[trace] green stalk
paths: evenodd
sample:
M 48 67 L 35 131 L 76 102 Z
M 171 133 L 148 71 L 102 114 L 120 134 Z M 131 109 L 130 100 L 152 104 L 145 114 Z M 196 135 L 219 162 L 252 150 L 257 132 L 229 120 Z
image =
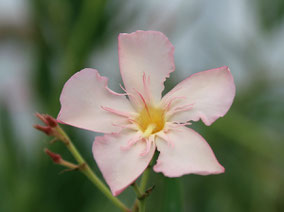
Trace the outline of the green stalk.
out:
M 139 205 L 139 212 L 145 212 L 145 196 L 144 196 L 136 182 L 135 181 L 132 185 L 133 188 L 137 196 L 137 200 Z
M 145 191 L 147 184 L 150 174 L 150 166 L 148 166 L 144 172 L 141 179 L 140 185 L 140 189 L 142 192 L 146 192 Z
M 143 194 L 145 194 L 146 190 L 147 183 L 150 175 L 151 168 L 153 163 L 156 159 L 157 158 L 153 157 L 150 163 L 149 164 L 149 165 L 144 172 L 141 179 L 140 186 L 139 190 L 138 190 L 135 188 L 136 191 L 140 191 L 141 194 L 144 195 L 143 199 L 144 201 L 144 208 L 145 206 L 145 201 L 144 199 L 147 197 Z M 140 201 L 138 197 L 135 202 L 133 207 L 133 211 L 136 211 L 138 205 L 140 205 Z M 136 186 L 138 185 L 135 182 Z M 137 192 L 136 193 L 137 195 Z
M 149 178 L 150 172 L 150 166 L 148 166 L 144 172 L 142 176 L 142 178 L 140 184 L 140 191 L 145 192 L 146 186 L 147 186 L 147 182 Z M 133 211 L 136 211 L 137 207 L 140 203 L 139 199 L 137 198 L 135 202 L 133 207 Z
M 63 142 L 79 164 L 79 170 L 97 187 L 111 202 L 123 211 L 126 212 L 130 212 L 130 208 L 129 210 L 118 198 L 114 197 L 110 191 L 106 186 L 95 174 L 91 169 L 79 152 L 73 144 L 67 134 L 58 126 L 56 128 L 59 134 L 58 136 L 60 140 L 64 141 Z

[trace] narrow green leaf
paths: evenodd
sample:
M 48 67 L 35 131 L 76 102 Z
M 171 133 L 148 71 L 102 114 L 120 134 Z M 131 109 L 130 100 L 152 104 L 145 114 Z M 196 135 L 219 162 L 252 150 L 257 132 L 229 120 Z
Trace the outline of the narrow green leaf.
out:
M 181 183 L 179 178 L 165 178 L 165 181 L 164 186 L 165 184 L 164 192 L 163 211 L 164 212 L 179 212 L 183 211 L 183 201 L 181 189 Z

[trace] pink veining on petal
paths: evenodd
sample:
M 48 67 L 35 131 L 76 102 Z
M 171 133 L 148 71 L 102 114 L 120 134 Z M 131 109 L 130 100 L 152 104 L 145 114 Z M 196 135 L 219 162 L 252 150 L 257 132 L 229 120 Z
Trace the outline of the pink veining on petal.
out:
M 134 88 L 135 91 L 138 95 L 142 101 L 142 102 L 144 106 L 142 107 L 145 107 L 148 112 L 148 109 L 147 102 L 141 93 L 135 89 Z
M 190 104 L 194 103 L 194 107 L 190 110 L 184 112 L 178 113 L 171 117 L 171 121 L 184 122 L 192 120 L 193 121 L 197 121 L 200 119 L 207 125 L 212 124 L 216 119 L 225 115 L 231 106 L 235 95 L 235 86 L 232 74 L 227 66 L 224 66 L 219 68 L 205 71 L 194 74 L 190 76 L 181 82 L 177 85 L 167 94 L 163 97 L 163 101 L 169 98 L 169 96 L 173 97 L 178 96 L 184 96 L 189 97 L 184 100 L 175 103 L 175 106 L 181 105 Z
M 136 124 L 131 123 L 129 124 L 124 122 L 122 123 L 114 122 L 113 125 L 122 129 L 123 129 L 138 130 L 139 130 L 139 129 Z
M 151 148 L 152 144 L 153 142 L 154 144 L 154 136 L 150 136 L 150 137 L 146 139 L 144 137 L 144 142 L 146 142 L 146 146 L 145 150 L 141 153 L 140 152 L 140 156 L 144 156 L 148 154 Z
M 145 97 L 147 101 L 147 102 L 151 102 L 151 92 L 149 86 L 150 88 L 150 82 L 151 84 L 150 77 L 150 76 L 147 77 L 144 71 L 143 74 L 143 85 L 145 93 Z
M 149 88 L 153 101 L 159 101 L 161 97 L 161 93 L 164 88 L 163 82 L 169 77 L 170 73 L 174 71 L 175 67 L 174 62 L 174 48 L 168 39 L 163 33 L 154 31 L 137 31 L 129 34 L 125 33 L 119 34 L 118 39 L 119 65 L 121 74 L 125 87 L 128 92 L 131 92 L 134 88 L 138 91 L 144 96 L 145 92 L 143 86 L 143 73 L 144 73 L 151 78 L 151 83 Z M 129 99 L 132 101 L 132 98 Z
M 114 109 L 109 107 L 101 106 L 102 109 L 106 111 L 110 112 L 119 116 L 123 116 L 124 117 L 129 118 L 133 116 L 131 113 L 127 112 L 117 111 L 119 110 Z
M 179 131 L 179 128 L 183 126 L 188 126 L 192 124 L 189 122 L 182 123 L 174 122 L 167 122 L 164 130 L 162 130 L 166 133 L 167 133 L 172 130 L 177 131 Z
M 185 99 L 185 97 L 177 97 L 179 96 L 171 98 L 168 102 L 164 103 L 164 106 L 163 107 L 165 111 L 169 111 L 172 106 L 173 102 L 177 101 L 178 100 Z
M 128 142 L 126 146 L 121 146 L 121 149 L 124 150 L 128 150 L 136 143 L 141 140 L 142 140 L 142 134 L 139 132 L 137 132 L 134 137 L 131 138 Z
M 183 88 L 181 87 L 176 87 L 173 89 L 164 96 L 163 97 L 161 100 L 161 104 L 163 105 L 167 105 L 168 103 L 169 101 L 170 103 L 171 99 L 175 99 L 176 98 L 175 93 L 181 89 Z M 187 98 L 184 96 L 180 96 L 182 97 L 177 97 L 180 98 Z
M 189 104 L 175 107 L 171 109 L 170 108 L 170 112 L 169 110 L 166 115 L 168 116 L 166 117 L 169 117 L 175 114 L 180 112 L 184 112 L 189 110 L 193 108 L 194 107 L 194 103 Z
M 161 138 L 165 141 L 167 142 L 169 147 L 174 148 L 174 143 L 168 136 L 165 132 L 161 132 L 156 135 Z
M 128 92 L 120 83 L 120 88 L 127 94 L 129 98 L 131 98 L 132 101 L 135 106 L 138 106 L 139 104 L 139 100 L 138 102 L 137 96 L 132 93 Z

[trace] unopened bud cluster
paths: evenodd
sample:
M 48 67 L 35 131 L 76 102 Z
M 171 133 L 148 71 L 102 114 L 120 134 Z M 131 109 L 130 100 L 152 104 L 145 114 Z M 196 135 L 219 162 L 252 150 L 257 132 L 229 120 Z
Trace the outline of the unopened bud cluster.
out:
M 50 151 L 50 150 L 46 148 L 45 150 L 44 150 L 47 155 L 52 159 L 54 163 L 61 164 L 59 163 L 63 160 L 62 159 L 61 155 L 55 153 Z
M 56 136 L 56 129 L 55 129 L 58 125 L 57 121 L 52 117 L 48 115 L 36 113 L 35 115 L 46 125 L 38 125 L 40 124 L 34 125 L 34 128 L 45 133 L 47 135 L 52 136 Z
M 40 119 L 44 124 L 45 125 L 40 125 L 38 124 L 34 125 L 34 128 L 44 133 L 49 136 L 54 136 L 55 138 L 51 141 L 59 140 L 63 142 L 63 143 L 67 145 L 69 143 L 62 133 L 63 132 L 60 127 L 59 127 L 57 122 L 56 119 L 55 119 L 49 115 L 36 113 L 36 117 Z M 55 153 L 46 148 L 44 151 L 52 160 L 55 163 L 66 167 L 70 169 L 67 170 L 74 170 L 79 168 L 79 166 L 63 159 L 60 154 Z

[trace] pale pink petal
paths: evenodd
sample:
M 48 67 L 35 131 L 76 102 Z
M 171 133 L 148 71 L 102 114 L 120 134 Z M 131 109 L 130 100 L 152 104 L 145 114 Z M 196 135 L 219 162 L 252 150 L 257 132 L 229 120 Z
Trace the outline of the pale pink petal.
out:
M 157 149 L 160 153 L 158 158 L 157 163 L 154 167 L 154 171 L 158 172 L 162 172 L 165 176 L 172 177 L 177 177 L 181 176 L 185 174 L 197 174 L 201 175 L 216 174 L 223 173 L 224 169 L 219 163 L 216 158 L 212 150 L 208 144 L 203 137 L 193 130 L 189 128 L 182 126 L 175 130 L 170 130 L 167 134 L 166 140 L 167 138 L 171 141 L 164 141 L 165 137 L 161 138 L 158 136 L 156 140 Z M 168 142 L 172 142 L 174 145 L 168 145 Z
M 219 68 L 201 72 L 192 75 L 181 82 L 170 91 L 167 95 L 163 97 L 163 102 L 167 104 L 169 101 L 171 105 L 169 114 L 172 114 L 169 120 L 179 122 L 184 122 L 192 120 L 196 121 L 200 119 L 207 125 L 211 125 L 217 118 L 222 117 L 226 114 L 230 107 L 233 101 L 235 94 L 235 86 L 232 74 L 227 66 Z
M 146 150 L 146 142 L 142 140 L 137 142 L 129 148 L 125 148 L 132 139 L 132 138 L 136 136 L 136 132 L 127 130 L 117 134 L 110 134 L 96 138 L 93 145 L 93 154 L 96 162 L 112 192 L 114 196 L 118 195 L 138 178 L 147 167 L 152 158 L 155 151 L 155 145 L 156 144 L 152 143 L 150 151 L 146 154 L 142 156 L 140 155 Z
M 61 109 L 57 119 L 61 122 L 77 127 L 93 131 L 108 133 L 111 132 L 117 132 L 121 129 L 114 123 L 119 122 L 127 121 L 126 115 L 133 110 L 132 106 L 125 96 L 122 96 L 110 90 L 107 86 L 107 78 L 101 77 L 96 69 L 83 69 L 83 70 L 73 75 L 65 84 L 60 97 Z
M 125 33 L 120 34 L 118 38 L 119 60 L 120 69 L 122 77 L 126 90 L 131 93 L 135 93 L 135 90 L 139 92 L 146 100 L 149 96 L 154 101 L 159 101 L 161 97 L 161 93 L 164 88 L 164 82 L 171 72 L 173 72 L 175 68 L 174 61 L 174 47 L 163 33 L 154 31 L 138 31 L 129 34 Z

